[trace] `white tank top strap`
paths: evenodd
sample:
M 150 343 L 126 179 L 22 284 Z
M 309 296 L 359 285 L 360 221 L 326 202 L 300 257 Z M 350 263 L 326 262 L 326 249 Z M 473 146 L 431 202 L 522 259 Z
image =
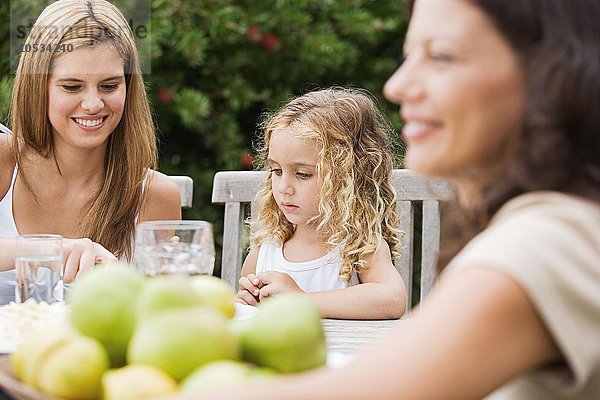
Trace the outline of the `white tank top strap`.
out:
M 151 169 L 149 168 L 147 168 L 144 174 L 144 176 L 142 184 L 142 193 L 144 193 L 147 185 L 147 183 L 151 173 Z
M 7 238 L 14 237 L 18 236 L 18 231 L 14 220 L 13 211 L 13 198 L 14 186 L 16 179 L 18 171 L 16 166 L 14 170 L 12 176 L 11 183 L 4 197 L 0 201 L 0 237 Z
M 14 169 L 11 181 L 11 188 L 13 187 L 16 180 L 16 179 L 18 172 L 18 167 L 16 164 Z

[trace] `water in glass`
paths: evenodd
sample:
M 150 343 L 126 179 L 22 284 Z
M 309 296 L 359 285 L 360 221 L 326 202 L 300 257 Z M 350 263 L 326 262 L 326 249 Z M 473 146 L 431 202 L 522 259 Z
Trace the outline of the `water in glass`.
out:
M 63 301 L 64 293 L 63 282 L 61 274 L 62 268 L 62 257 L 50 255 L 31 255 L 29 256 L 18 256 L 16 259 L 16 270 L 18 271 L 15 294 L 15 299 L 17 303 L 22 303 L 31 298 L 38 302 L 53 303 Z

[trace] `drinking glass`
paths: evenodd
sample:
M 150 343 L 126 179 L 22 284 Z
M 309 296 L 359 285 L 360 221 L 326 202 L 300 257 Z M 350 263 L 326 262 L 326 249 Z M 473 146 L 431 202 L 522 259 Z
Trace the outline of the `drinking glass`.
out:
M 150 221 L 139 224 L 136 229 L 136 234 L 134 263 L 139 270 L 148 276 L 177 274 L 194 275 L 211 275 L 214 269 L 215 251 L 211 224 L 205 221 L 191 221 Z
M 16 244 L 15 265 L 16 275 L 15 300 L 17 304 L 22 303 L 29 299 L 50 304 L 63 301 L 64 297 L 63 276 L 63 239 L 61 235 L 39 234 L 22 235 L 17 238 Z

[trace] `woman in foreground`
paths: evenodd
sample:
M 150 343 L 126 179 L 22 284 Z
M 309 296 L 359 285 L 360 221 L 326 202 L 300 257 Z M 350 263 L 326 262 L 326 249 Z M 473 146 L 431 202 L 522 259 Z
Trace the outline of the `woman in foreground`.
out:
M 445 177 L 456 183 L 463 224 L 449 226 L 452 242 L 442 243 L 443 249 L 460 251 L 448 264 L 437 288 L 412 316 L 410 322 L 342 369 L 323 370 L 262 384 L 250 384 L 226 394 L 208 394 L 209 399 L 430 399 L 597 399 L 600 388 L 600 197 L 600 140 L 600 0 L 416 0 L 404 48 L 406 60 L 383 88 L 387 97 L 400 105 L 405 125 L 402 133 L 407 144 L 406 166 L 424 175 Z

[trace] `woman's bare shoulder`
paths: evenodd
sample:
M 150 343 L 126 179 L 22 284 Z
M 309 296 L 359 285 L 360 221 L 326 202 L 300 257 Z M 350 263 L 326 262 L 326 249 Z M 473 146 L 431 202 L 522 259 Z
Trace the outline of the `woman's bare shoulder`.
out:
M 177 185 L 166 175 L 157 171 L 150 170 L 146 186 L 146 194 L 140 215 L 140 222 L 144 221 L 153 220 L 181 219 L 181 204 L 180 193 Z
M 3 165 L 7 163 L 11 163 L 14 165 L 15 162 L 14 157 L 12 150 L 12 136 L 0 132 L 0 161 Z

